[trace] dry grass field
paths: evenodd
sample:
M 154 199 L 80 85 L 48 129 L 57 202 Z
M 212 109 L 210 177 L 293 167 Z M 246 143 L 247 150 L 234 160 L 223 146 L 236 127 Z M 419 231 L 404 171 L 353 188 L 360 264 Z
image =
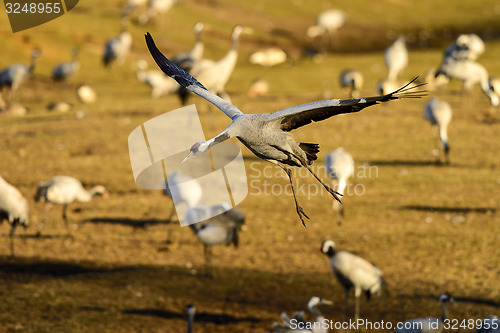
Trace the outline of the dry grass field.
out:
M 266 332 L 282 313 L 303 309 L 313 294 L 334 301 L 334 306 L 321 308 L 327 318 L 337 321 L 344 320 L 344 293 L 332 273 L 327 259 L 319 250 L 322 240 L 333 239 L 341 249 L 358 254 L 381 267 L 389 289 L 383 297 L 361 302 L 361 316 L 373 322 L 382 320 L 392 322 L 424 316 L 440 316 L 439 294 L 450 291 L 458 303 L 449 309 L 451 319 L 477 319 L 499 313 L 500 301 L 500 114 L 476 86 L 470 95 L 461 95 L 461 83 L 454 82 L 422 99 L 399 100 L 303 127 L 294 133 L 294 138 L 321 144 L 317 168 L 323 165 L 325 154 L 341 145 L 354 156 L 357 170 L 349 189 L 363 191 L 344 197 L 345 223 L 337 225 L 331 206 L 332 198 L 324 193 L 310 197 L 303 191 L 298 198 L 310 218 L 306 229 L 299 221 L 290 196 L 257 194 L 263 183 L 287 185 L 287 177 L 242 147 L 250 186 L 248 197 L 238 206 L 247 216 L 239 248 L 214 247 L 215 277 L 203 277 L 203 248 L 191 231 L 166 218 L 171 204 L 161 191 L 143 190 L 134 183 L 126 141 L 131 131 L 150 118 L 181 107 L 176 95 L 151 100 L 149 88 L 136 80 L 134 62 L 143 58 L 154 68 L 142 36 L 149 30 L 167 57 L 188 49 L 193 45 L 192 26 L 199 20 L 211 25 L 204 37 L 207 58 L 218 59 L 229 49 L 229 33 L 235 24 L 251 25 L 255 34 L 241 37 L 239 63 L 227 87 L 235 105 L 247 113 L 263 113 L 327 98 L 348 98 L 337 82 L 341 70 L 352 66 L 366 75 L 362 96 L 376 95 L 375 83 L 386 75 L 382 52 L 400 33 L 408 37 L 410 63 L 401 76 L 407 81 L 439 64 L 444 48 L 460 33 L 477 32 L 486 42 L 486 52 L 478 59 L 493 75 L 500 76 L 500 5 L 494 0 L 429 1 L 387 0 L 372 2 L 357 0 L 328 1 L 282 0 L 269 1 L 185 0 L 148 26 L 130 25 L 134 49 L 123 66 L 102 67 L 101 58 L 105 41 L 120 32 L 119 15 L 126 2 L 86 0 L 59 20 L 12 35 L 5 12 L 0 13 L 0 68 L 15 62 L 27 62 L 34 46 L 43 50 L 33 77 L 20 88 L 15 98 L 29 109 L 25 117 L 0 116 L 0 174 L 23 193 L 30 203 L 29 229 L 18 231 L 15 238 L 16 257 L 10 259 L 8 225 L 2 224 L 0 236 L 0 332 L 186 332 L 184 307 L 191 302 L 197 310 L 194 332 Z M 77 228 L 68 239 L 59 207 L 51 209 L 42 237 L 34 237 L 45 205 L 33 202 L 37 184 L 59 174 L 77 177 L 88 187 L 104 184 L 111 196 L 69 206 L 69 218 Z M 310 44 L 304 34 L 318 12 L 329 7 L 343 8 L 350 19 L 328 47 L 332 50 L 318 63 L 301 56 Z M 436 164 L 437 133 L 422 116 L 424 104 L 434 95 L 450 102 L 454 113 L 450 126 L 451 166 Z M 264 68 L 249 64 L 247 56 L 256 49 L 276 45 L 284 48 L 293 60 L 292 66 Z M 53 66 L 68 59 L 73 46 L 80 47 L 81 70 L 71 82 L 54 84 L 49 77 Z M 230 124 L 226 116 L 214 109 L 215 128 L 211 129 L 208 102 L 193 96 L 208 139 Z M 96 104 L 80 105 L 74 93 L 76 85 L 88 82 L 99 94 Z M 252 99 L 246 95 L 251 81 L 259 76 L 270 82 L 270 96 Z M 49 112 L 45 106 L 58 100 L 73 103 L 73 109 L 67 113 Z M 299 185 L 317 190 L 317 181 L 302 171 L 295 179 Z M 263 169 L 272 171 L 273 177 L 260 174 Z M 169 231 L 174 241 L 165 243 Z

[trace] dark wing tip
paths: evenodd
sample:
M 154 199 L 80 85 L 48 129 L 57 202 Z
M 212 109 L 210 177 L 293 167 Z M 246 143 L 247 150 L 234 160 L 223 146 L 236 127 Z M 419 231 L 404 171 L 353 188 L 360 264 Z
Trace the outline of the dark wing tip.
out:
M 178 67 L 162 54 L 156 46 L 152 37 L 148 31 L 145 36 L 146 43 L 151 54 L 153 58 L 162 71 L 169 76 L 174 79 L 183 87 L 189 89 L 188 87 L 192 85 L 198 86 L 204 89 L 207 89 L 193 77 L 183 70 Z
M 393 92 L 386 95 L 388 97 L 392 99 L 407 98 L 420 98 L 425 96 L 429 93 L 428 92 L 427 90 L 414 90 L 421 87 L 427 85 L 427 83 L 422 83 L 414 85 L 413 86 L 414 82 L 418 79 L 418 76 L 417 76 L 400 88 Z

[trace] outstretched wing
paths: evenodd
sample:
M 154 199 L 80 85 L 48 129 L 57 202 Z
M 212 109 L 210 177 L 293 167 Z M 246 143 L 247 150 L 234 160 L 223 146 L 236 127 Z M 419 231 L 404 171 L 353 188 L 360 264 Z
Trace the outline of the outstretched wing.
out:
M 269 114 L 268 120 L 280 122 L 280 128 L 285 131 L 290 131 L 308 124 L 314 121 L 319 121 L 324 120 L 338 114 L 357 112 L 367 107 L 380 103 L 402 98 L 419 98 L 426 95 L 426 90 L 413 90 L 426 84 L 425 83 L 414 86 L 409 86 L 418 78 L 418 76 L 404 86 L 393 92 L 385 95 L 373 97 L 350 99 L 341 100 L 339 99 L 326 100 L 302 105 L 295 106 L 278 111 Z
M 237 116 L 244 114 L 240 110 L 230 103 L 209 91 L 199 82 L 192 76 L 185 71 L 178 67 L 163 55 L 156 46 L 151 35 L 148 32 L 145 37 L 148 48 L 152 56 L 162 71 L 169 76 L 174 79 L 183 87 L 189 90 L 210 102 L 222 111 L 229 117 L 233 119 Z

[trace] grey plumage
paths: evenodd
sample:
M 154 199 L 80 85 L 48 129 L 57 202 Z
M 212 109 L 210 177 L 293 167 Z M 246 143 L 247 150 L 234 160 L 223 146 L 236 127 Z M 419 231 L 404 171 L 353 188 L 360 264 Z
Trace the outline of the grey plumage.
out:
M 103 62 L 105 66 L 109 66 L 112 62 L 116 62 L 119 64 L 123 63 L 125 59 L 130 51 L 132 44 L 132 37 L 128 29 L 128 20 L 126 17 L 122 17 L 122 22 L 121 20 L 122 27 L 121 31 L 119 35 L 115 37 L 110 39 L 106 42 L 103 57 Z
M 308 302 L 307 307 L 309 311 L 314 317 L 314 321 L 309 321 L 305 320 L 303 311 L 295 312 L 293 318 L 290 318 L 284 311 L 281 315 L 282 324 L 274 323 L 272 327 L 275 333 L 324 333 L 328 332 L 324 325 L 325 318 L 318 308 L 321 305 L 332 305 L 333 302 L 313 295 Z
M 0 176 L 0 225 L 5 220 L 7 220 L 11 227 L 10 234 L 10 243 L 11 255 L 14 255 L 14 241 L 13 239 L 15 231 L 18 225 L 20 225 L 27 229 L 28 223 L 28 202 L 17 188 L 8 183 L 5 179 Z
M 386 49 L 384 58 L 386 67 L 388 68 L 388 74 L 387 78 L 391 81 L 395 81 L 398 77 L 401 72 L 408 64 L 408 52 L 406 46 L 405 37 L 400 37 L 395 40 L 393 44 Z
M 485 67 L 478 63 L 470 60 L 458 60 L 450 59 L 449 61 L 443 62 L 436 72 L 435 77 L 437 78 L 442 75 L 444 75 L 448 78 L 458 80 L 463 82 L 463 88 L 465 92 L 470 92 L 475 84 L 478 84 L 485 95 L 489 98 L 491 105 L 495 107 L 500 105 L 500 98 L 497 92 L 491 87 L 489 80 L 488 73 Z
M 355 98 L 359 97 L 360 91 L 363 86 L 363 78 L 362 74 L 358 70 L 352 69 L 347 69 L 342 71 L 340 77 L 340 83 L 342 87 L 350 89 L 350 97 Z
M 233 121 L 222 133 L 207 141 L 195 143 L 186 159 L 199 155 L 211 147 L 232 137 L 236 137 L 257 156 L 282 168 L 287 174 L 294 190 L 290 169 L 284 165 L 290 166 L 305 167 L 335 199 L 340 200 L 337 193 L 321 181 L 309 167 L 317 157 L 319 146 L 313 143 L 301 143 L 294 140 L 289 132 L 314 121 L 320 121 L 338 114 L 357 112 L 369 106 L 401 98 L 421 97 L 423 92 L 413 91 L 405 86 L 387 95 L 374 97 L 342 100 L 336 99 L 295 106 L 271 113 L 255 114 L 244 114 L 235 106 L 209 91 L 193 77 L 173 64 L 157 49 L 149 32 L 146 36 L 146 41 L 150 52 L 162 71 L 174 79 L 183 87 L 204 98 L 222 111 Z M 309 218 L 298 204 L 294 193 L 294 197 L 297 214 L 305 226 L 304 217 Z
M 213 206 L 206 206 L 200 205 L 188 208 L 185 220 L 204 247 L 205 266 L 207 275 L 212 275 L 211 266 L 212 246 L 225 244 L 224 245 L 229 246 L 232 244 L 237 248 L 239 244 L 239 232 L 245 221 L 245 216 L 241 211 L 235 208 L 231 208 L 229 204 L 224 203 Z M 196 223 L 196 221 L 202 221 Z
M 437 125 L 439 132 L 439 136 L 442 143 L 446 163 L 449 164 L 449 154 L 450 146 L 449 148 L 447 129 L 450 122 L 452 118 L 452 110 L 450 105 L 445 101 L 440 100 L 436 98 L 432 98 L 425 106 L 424 111 L 424 117 L 433 125 Z
M 185 311 L 187 315 L 187 333 L 193 333 L 194 319 L 196 310 L 194 306 L 192 304 L 188 304 L 190 305 L 187 305 Z
M 327 154 L 325 158 L 325 166 L 327 174 L 331 177 L 333 182 L 336 182 L 336 191 L 343 195 L 347 186 L 347 180 L 354 175 L 354 161 L 352 155 L 347 152 L 341 147 L 340 147 L 335 150 Z M 333 206 L 332 208 L 336 211 L 338 224 L 342 224 L 344 210 L 343 206 L 337 201 L 333 201 Z
M 350 290 L 354 288 L 355 300 L 355 319 L 359 318 L 359 298 L 363 291 L 369 301 L 372 294 L 381 295 L 384 282 L 382 273 L 380 269 L 364 259 L 348 252 L 342 251 L 337 252 L 335 244 L 332 240 L 325 240 L 322 244 L 321 251 L 329 257 L 331 267 L 337 279 L 344 289 L 345 295 L 345 315 L 347 320 L 348 314 L 348 299 Z
M 0 89 L 7 87 L 13 91 L 17 90 L 22 83 L 27 80 L 34 70 L 36 63 L 36 59 L 39 57 L 41 53 L 38 49 L 34 49 L 31 54 L 31 61 L 30 65 L 20 63 L 11 65 L 6 68 L 0 72 Z
M 448 60 L 461 61 L 465 61 L 467 60 L 474 61 L 484 52 L 485 48 L 484 42 L 482 40 L 478 35 L 474 34 L 462 34 L 457 37 L 455 41 L 450 44 L 445 51 L 443 57 L 443 62 L 447 62 Z
M 450 303 L 454 304 L 455 302 L 453 298 L 450 294 L 445 293 L 440 296 L 439 300 L 441 304 L 442 310 L 442 316 L 439 318 L 431 318 L 433 317 L 412 319 L 404 322 L 403 327 L 395 330 L 395 333 L 441 333 L 444 328 L 444 321 L 447 317 L 447 310 L 446 303 Z
M 79 69 L 80 65 L 78 59 L 78 55 L 79 51 L 77 47 L 72 50 L 72 61 L 63 63 L 59 65 L 54 68 L 52 73 L 52 77 L 54 81 L 64 81 L 74 76 Z
M 40 202 L 47 202 L 47 204 L 42 218 L 37 228 L 37 235 L 40 235 L 41 231 L 43 228 L 47 212 L 49 211 L 53 204 L 63 205 L 62 216 L 67 228 L 69 227 L 69 222 L 67 216 L 67 206 L 74 201 L 85 202 L 91 201 L 94 196 L 107 196 L 107 192 L 103 185 L 98 185 L 87 191 L 78 179 L 67 176 L 57 176 L 47 180 L 49 181 L 39 183 L 35 197 L 35 201 Z

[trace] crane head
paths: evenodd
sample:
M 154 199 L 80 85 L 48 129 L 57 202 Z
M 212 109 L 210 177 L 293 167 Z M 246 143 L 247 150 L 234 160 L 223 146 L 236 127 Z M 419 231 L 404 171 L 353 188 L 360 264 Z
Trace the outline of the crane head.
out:
M 183 160 L 181 163 L 181 164 L 185 162 L 193 157 L 195 157 L 201 154 L 207 150 L 208 150 L 210 143 L 211 142 L 205 141 L 203 142 L 198 142 L 192 145 L 188 154 Z

